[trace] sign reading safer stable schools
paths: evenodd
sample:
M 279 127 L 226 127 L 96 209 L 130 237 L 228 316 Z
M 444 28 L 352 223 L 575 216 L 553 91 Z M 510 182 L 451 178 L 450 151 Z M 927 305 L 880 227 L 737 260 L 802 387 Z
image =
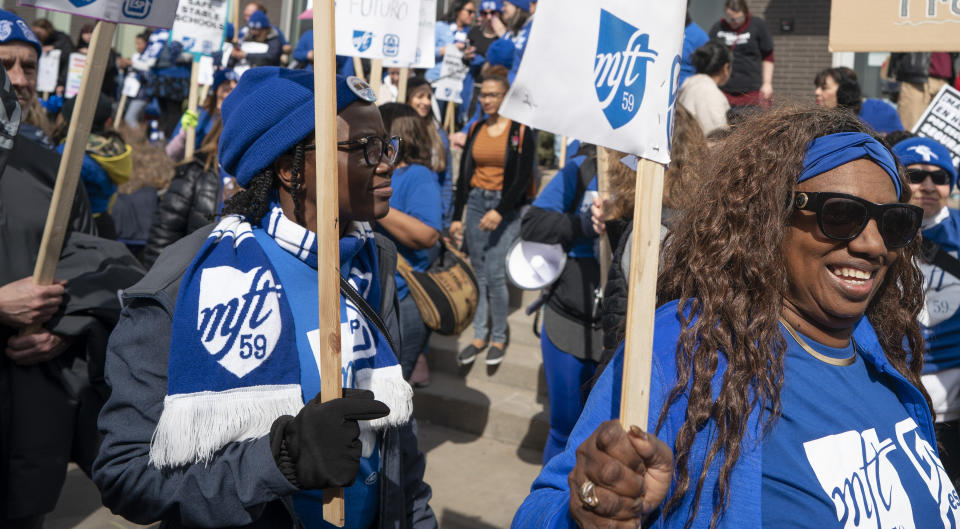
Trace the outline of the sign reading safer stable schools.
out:
M 960 0 L 838 0 L 831 3 L 831 15 L 829 49 L 835 52 L 931 52 L 936 51 L 949 52 L 960 51 Z
M 112 22 L 160 28 L 170 28 L 173 23 L 177 5 L 177 0 L 20 0 L 19 5 L 28 6 L 68 13 L 79 16 Z
M 229 0 L 180 0 L 176 11 L 174 23 L 172 29 L 172 40 L 181 42 L 184 47 L 184 52 L 192 53 L 196 57 L 221 51 L 228 16 Z
M 626 152 L 661 163 L 669 163 L 669 141 L 676 98 L 684 25 L 684 3 L 629 0 L 604 0 L 593 2 L 574 0 L 550 0 L 539 5 L 525 53 L 514 83 L 500 111 L 505 116 L 533 127 Z
M 353 56 L 371 59 L 394 60 L 402 64 L 413 64 L 417 59 L 417 53 L 420 24 L 420 0 L 337 0 L 335 4 L 336 30 L 336 55 Z

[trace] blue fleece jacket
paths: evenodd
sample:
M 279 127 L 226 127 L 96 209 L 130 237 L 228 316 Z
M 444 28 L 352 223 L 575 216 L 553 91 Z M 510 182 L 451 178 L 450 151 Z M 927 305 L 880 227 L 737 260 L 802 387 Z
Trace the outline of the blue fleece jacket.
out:
M 519 509 L 511 526 L 518 529 L 549 528 L 577 528 L 569 512 L 569 491 L 567 477 L 576 462 L 576 450 L 596 429 L 601 423 L 619 417 L 624 347 L 622 342 L 613 359 L 597 381 L 564 451 L 549 462 L 532 485 L 531 492 Z M 740 445 L 740 454 L 729 482 L 730 502 L 718 525 L 718 529 L 762 527 L 761 483 L 762 475 L 762 413 L 755 408 L 747 420 L 744 438 Z M 653 431 L 659 419 L 662 405 L 676 382 L 676 345 L 682 326 L 677 311 L 677 301 L 662 305 L 656 312 L 647 431 Z M 891 389 L 900 399 L 927 439 L 934 439 L 933 421 L 922 394 L 894 369 L 881 351 L 875 331 L 864 316 L 857 325 L 853 338 L 863 350 L 863 360 L 891 378 Z M 708 472 L 692 529 L 707 529 L 714 509 L 712 503 L 720 465 L 715 460 Z M 686 391 L 670 409 L 657 436 L 669 446 L 673 446 L 678 432 L 683 423 L 688 396 Z M 690 476 L 699 476 L 712 437 L 716 435 L 716 424 L 710 420 L 697 436 L 690 450 Z M 693 494 L 686 494 L 679 505 L 665 518 L 658 518 L 651 527 L 677 529 L 683 528 L 692 503 Z M 727 361 L 722 354 L 712 384 L 714 398 L 718 395 Z

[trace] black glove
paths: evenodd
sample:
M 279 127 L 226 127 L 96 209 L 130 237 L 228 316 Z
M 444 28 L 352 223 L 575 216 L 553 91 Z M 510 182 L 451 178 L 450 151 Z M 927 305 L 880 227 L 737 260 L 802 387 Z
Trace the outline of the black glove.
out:
M 357 421 L 375 419 L 387 416 L 390 411 L 387 405 L 374 399 L 372 391 L 351 389 L 343 389 L 343 398 L 321 403 L 319 395 L 305 406 L 296 417 L 285 415 L 275 420 L 270 431 L 271 450 L 278 467 L 291 484 L 303 490 L 350 486 L 358 472 L 362 446 L 359 437 L 359 426 Z

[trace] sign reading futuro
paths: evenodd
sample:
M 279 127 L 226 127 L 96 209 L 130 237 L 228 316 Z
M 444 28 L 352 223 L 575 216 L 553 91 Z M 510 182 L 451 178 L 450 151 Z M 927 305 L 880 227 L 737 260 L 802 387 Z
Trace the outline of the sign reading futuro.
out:
M 338 0 L 335 5 L 336 29 L 336 55 L 389 60 L 409 64 L 416 61 L 420 20 L 420 0 Z
M 675 101 L 684 27 L 684 2 L 655 4 L 651 1 L 635 1 L 601 0 L 593 3 L 576 0 L 551 0 L 540 5 L 518 73 L 500 111 L 502 115 L 536 128 L 616 149 L 661 163 L 669 162 L 670 132 Z

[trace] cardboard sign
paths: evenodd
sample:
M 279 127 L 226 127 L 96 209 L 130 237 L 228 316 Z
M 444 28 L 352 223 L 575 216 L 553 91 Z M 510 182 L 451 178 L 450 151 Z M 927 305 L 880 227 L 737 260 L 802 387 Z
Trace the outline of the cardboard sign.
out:
M 960 51 L 960 1 L 932 0 L 843 0 L 831 2 L 829 49 L 834 52 L 931 52 L 936 51 L 949 52 Z
M 416 54 L 415 59 L 413 63 L 404 63 L 395 59 L 390 59 L 384 60 L 384 66 L 389 67 L 402 67 L 421 68 L 425 69 L 434 67 L 436 63 L 435 54 L 436 0 L 420 0 L 420 22 Z
M 61 50 L 55 49 L 44 53 L 40 58 L 38 64 L 36 92 L 53 92 L 56 90 L 60 66 Z
M 209 55 L 220 50 L 224 39 L 230 0 L 180 0 L 176 11 L 174 23 L 172 29 L 172 40 L 181 42 L 184 47 L 184 52 L 192 53 L 196 59 L 204 55 Z
M 26 6 L 67 13 L 74 15 L 106 21 L 157 28 L 169 28 L 173 25 L 178 0 L 19 0 L 19 5 Z
M 500 114 L 534 128 L 631 153 L 662 164 L 668 163 L 684 28 L 685 2 L 599 0 L 592 2 L 577 0 L 550 0 L 539 5 L 519 71 L 500 109 Z
M 960 161 L 960 92 L 950 86 L 944 86 L 934 98 L 914 127 L 912 131 L 920 136 L 927 137 L 944 145 L 951 153 L 953 165 L 957 166 Z
M 420 26 L 421 0 L 338 0 L 335 5 L 336 29 L 336 55 L 355 56 L 371 59 L 395 60 L 405 64 L 412 64 L 416 58 Z
M 70 53 L 69 59 L 64 98 L 70 98 L 75 97 L 78 93 L 83 80 L 83 73 L 87 60 L 87 55 L 79 53 Z
M 136 74 L 131 73 L 125 76 L 121 94 L 131 98 L 134 98 L 138 96 L 141 89 L 141 84 L 138 79 Z
M 461 95 L 463 90 L 463 83 L 468 73 L 469 68 L 463 64 L 463 53 L 454 46 L 447 46 L 442 63 L 440 77 L 434 84 L 434 89 L 437 99 L 462 104 L 463 102 Z
M 204 86 L 212 86 L 214 79 L 214 62 L 212 56 L 206 55 L 200 58 L 199 63 L 198 84 Z

